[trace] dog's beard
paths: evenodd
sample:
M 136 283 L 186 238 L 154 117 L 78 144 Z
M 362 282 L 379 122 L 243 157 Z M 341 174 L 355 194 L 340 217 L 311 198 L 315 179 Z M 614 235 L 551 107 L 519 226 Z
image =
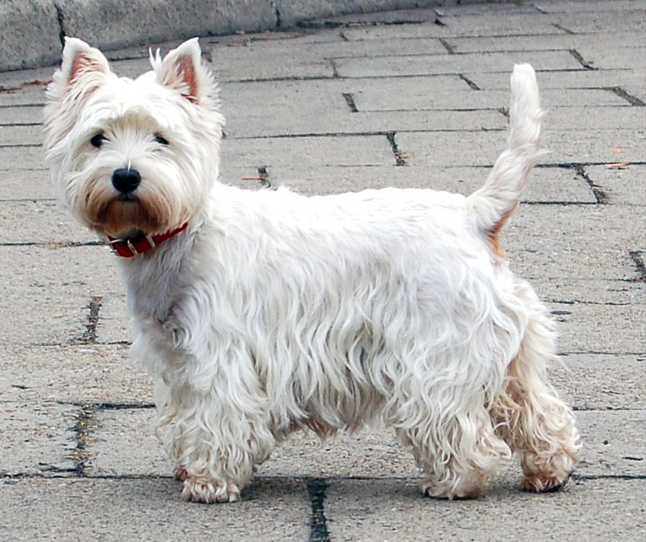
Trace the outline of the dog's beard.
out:
M 172 202 L 176 200 L 170 192 L 158 186 L 155 190 L 138 189 L 131 194 L 126 195 L 117 193 L 105 179 L 97 179 L 87 183 L 77 199 L 77 209 L 84 222 L 91 228 L 101 234 L 115 236 L 135 229 L 149 235 L 162 233 L 179 225 L 187 220 L 187 212 L 174 206 Z

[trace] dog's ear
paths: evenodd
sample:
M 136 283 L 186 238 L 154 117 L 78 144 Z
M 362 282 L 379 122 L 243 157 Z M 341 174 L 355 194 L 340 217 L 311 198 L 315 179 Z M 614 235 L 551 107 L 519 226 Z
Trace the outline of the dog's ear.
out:
M 53 97 L 61 98 L 69 89 L 77 85 L 83 85 L 95 88 L 105 80 L 105 76 L 111 72 L 107 59 L 98 49 L 91 47 L 81 39 L 66 37 L 63 51 L 61 68 L 55 74 L 49 90 Z
M 185 42 L 175 49 L 169 52 L 162 61 L 159 50 L 153 55 L 151 51 L 151 64 L 156 74 L 157 82 L 174 89 L 181 93 L 183 97 L 193 103 L 200 103 L 209 90 L 213 83 L 212 78 L 208 70 L 203 64 L 201 58 L 201 51 L 197 37 Z

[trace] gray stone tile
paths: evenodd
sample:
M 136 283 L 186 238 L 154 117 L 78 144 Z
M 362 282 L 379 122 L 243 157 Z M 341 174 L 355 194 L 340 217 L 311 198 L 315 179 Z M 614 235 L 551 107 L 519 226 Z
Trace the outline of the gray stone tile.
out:
M 152 381 L 129 354 L 129 347 L 124 345 L 79 344 L 66 346 L 36 347 L 15 346 L 0 350 L 0 395 L 4 400 L 21 401 L 60 401 L 80 403 L 121 403 L 136 404 L 152 402 Z
M 565 34 L 566 32 L 555 27 L 543 15 L 521 14 L 507 14 L 500 16 L 493 13 L 487 13 L 483 15 L 477 14 L 443 19 L 444 25 L 439 25 L 432 21 L 427 23 L 412 25 L 390 25 L 344 29 L 344 36 L 350 40 L 378 40 L 400 38 L 452 37 L 461 36 L 519 36 L 551 34 Z
M 583 10 L 581 2 L 587 3 L 584 8 L 585 12 L 591 12 L 597 15 L 597 12 L 616 11 L 624 12 L 628 10 L 633 10 L 643 6 L 642 0 L 613 0 L 609 2 L 605 1 L 575 0 L 538 0 L 532 3 L 541 11 L 547 13 L 569 13 L 580 14 Z M 598 13 L 599 17 L 604 14 Z
M 340 76 L 349 78 L 364 77 L 413 76 L 440 74 L 451 74 L 469 72 L 473 73 L 488 72 L 501 72 L 510 71 L 513 64 L 530 61 L 537 71 L 566 70 L 583 70 L 582 66 L 566 51 L 539 51 L 532 54 L 530 59 L 526 53 L 485 53 L 465 55 L 430 56 L 421 55 L 413 56 L 391 56 L 364 58 L 338 59 L 334 63 Z
M 44 169 L 39 170 L 15 170 L 3 171 L 0 177 L 0 201 L 15 200 L 40 200 L 45 199 L 50 200 L 56 198 L 49 171 Z
M 320 195 L 392 187 L 403 189 L 410 188 L 425 188 L 441 191 L 448 191 L 468 195 L 482 186 L 492 169 L 484 167 L 461 167 L 412 165 L 407 167 L 338 167 L 308 168 L 306 164 L 290 164 L 270 169 L 270 178 L 275 184 L 287 186 L 300 193 Z M 522 201 L 541 202 L 569 202 L 594 203 L 596 200 L 590 188 L 583 178 L 571 170 L 560 168 L 536 168 L 532 172 L 530 181 Z M 402 134 L 397 132 L 395 138 L 398 142 Z M 438 138 L 443 138 L 445 134 L 438 134 Z
M 56 201 L 48 200 L 40 200 L 32 201 L 26 199 L 19 201 L 0 201 L 0 243 L 43 243 L 41 244 L 66 242 L 73 243 L 96 243 L 98 236 L 86 229 L 69 216 Z M 23 198 L 30 198 L 29 193 L 26 189 Z
M 296 480 L 259 480 L 243 494 L 243 501 L 232 505 L 214 505 L 208 506 L 183 502 L 180 497 L 181 485 L 177 482 L 164 479 L 129 479 L 107 480 L 73 479 L 43 480 L 26 478 L 15 480 L 6 480 L 0 484 L 0 520 L 4 537 L 13 541 L 33 541 L 56 540 L 60 542 L 75 542 L 81 540 L 100 540 L 104 542 L 142 541 L 157 542 L 172 540 L 189 540 L 197 542 L 255 540 L 263 542 L 307 539 L 309 531 L 309 516 L 310 506 L 305 482 Z
M 482 109 L 500 109 L 509 105 L 509 82 L 512 65 L 508 65 L 509 71 L 495 76 L 496 85 L 500 89 L 475 91 L 469 90 L 465 82 L 459 81 L 456 76 L 446 88 L 438 88 L 433 82 L 437 77 L 416 77 L 350 80 L 350 88 L 359 111 L 416 111 L 422 117 L 427 110 L 464 110 L 476 117 L 481 114 Z M 595 107 L 617 106 L 630 110 L 630 104 L 609 90 L 597 89 L 546 89 L 541 91 L 542 105 L 547 111 L 547 118 L 549 122 L 551 110 L 563 107 L 579 107 L 583 103 L 595 104 Z M 480 85 L 479 75 L 468 74 L 469 79 Z M 448 77 L 436 76 L 445 82 Z M 428 89 L 429 85 L 434 85 L 432 93 Z
M 374 166 L 387 165 L 393 162 L 393 155 L 387 139 L 385 135 L 367 136 L 321 137 L 275 138 L 238 140 L 228 139 L 224 140 L 222 146 L 222 174 L 225 179 L 237 178 L 229 172 L 241 164 L 253 167 L 265 166 L 269 168 L 304 160 L 313 168 L 329 166 Z
M 564 399 L 575 408 L 582 410 L 615 410 L 628 409 L 644 412 L 646 405 L 646 385 L 643 378 L 646 355 L 642 354 L 624 355 L 586 353 L 563 355 L 559 357 L 560 362 L 552 365 L 549 372 L 551 381 Z M 643 456 L 643 449 L 638 456 Z
M 559 325 L 559 349 L 563 352 L 583 353 L 594 352 L 621 354 L 646 354 L 646 326 L 642 324 L 646 321 L 646 299 L 642 299 L 642 304 L 638 304 L 622 306 L 612 305 L 565 305 L 553 303 L 550 306 Z
M 277 448 L 268 461 L 259 467 L 257 476 L 324 478 L 406 478 L 417 480 L 421 476 L 408 449 L 400 444 L 390 428 L 367 428 L 354 435 L 342 433 L 322 443 L 312 432 L 297 432 Z M 91 443 L 87 451 L 87 475 L 92 476 L 172 476 L 172 467 L 154 433 L 156 413 L 152 408 L 139 409 L 100 409 L 92 418 Z M 642 429 L 646 416 L 645 410 L 623 410 L 617 411 L 591 410 L 576 412 L 577 424 L 580 429 L 583 445 L 580 465 L 577 469 L 577 477 L 622 476 L 643 476 L 646 438 Z M 515 458 L 501 478 L 507 482 L 513 480 L 518 484 L 522 476 Z
M 28 85 L 23 88 L 19 88 L 3 92 L 0 92 L 0 107 L 3 109 L 8 106 L 12 107 L 19 106 L 42 106 L 45 102 L 45 91 L 47 83 L 43 81 L 41 84 L 33 85 Z M 54 70 L 52 67 L 51 74 L 53 74 Z
M 548 129 L 544 132 L 543 143 L 550 152 L 541 159 L 540 164 L 597 163 L 615 163 L 621 161 L 644 161 L 644 143 L 646 139 L 646 130 L 614 130 L 610 133 L 606 130 L 590 130 L 573 137 L 571 130 Z M 399 148 L 409 154 L 411 163 L 422 165 L 468 165 L 479 166 L 492 165 L 498 154 L 505 148 L 506 132 L 467 132 L 463 133 L 445 133 L 440 139 L 434 134 L 418 133 L 414 134 L 402 133 L 398 136 Z
M 0 107 L 0 125 L 3 126 L 15 124 L 17 125 L 28 124 L 42 123 L 43 119 L 43 108 L 39 104 L 34 106 Z
M 577 278 L 548 278 L 534 277 L 531 282 L 541 298 L 550 303 L 577 304 L 607 304 L 628 305 L 633 303 L 643 304 L 646 299 L 646 283 L 637 281 L 636 268 L 634 280 L 594 280 L 583 277 Z
M 636 33 L 620 32 L 604 35 L 595 34 L 585 35 L 578 35 L 566 34 L 525 36 L 521 39 L 511 36 L 483 37 L 461 37 L 447 38 L 447 42 L 457 54 L 466 53 L 477 53 L 502 51 L 525 51 L 529 52 L 545 50 L 561 50 L 576 49 L 581 52 L 579 48 L 594 44 L 604 47 L 612 46 L 616 47 L 616 43 L 621 43 L 623 47 L 630 47 L 639 48 L 645 46 Z M 586 55 L 582 56 L 587 60 Z
M 19 146 L 15 147 L 0 147 L 0 171 L 4 171 L 11 170 L 15 171 L 26 170 L 42 170 L 47 169 L 44 160 L 44 153 L 40 146 Z
M 0 411 L 0 435 L 0 476 L 30 475 L 49 476 L 64 476 L 74 474 L 76 466 L 73 458 L 77 443 L 74 427 L 81 408 L 53 403 L 43 403 L 3 402 Z
M 542 98 L 550 97 L 549 101 L 553 107 L 565 105 L 576 106 L 584 103 L 598 107 L 608 105 L 631 105 L 612 93 L 611 88 L 632 85 L 644 87 L 644 77 L 634 70 L 612 70 L 605 70 L 546 71 L 537 74 L 538 81 Z M 509 79 L 508 74 L 500 73 L 478 73 L 466 72 L 465 75 L 471 79 L 483 90 L 509 90 Z M 597 89 L 599 92 L 587 93 L 581 93 L 583 89 Z M 576 92 L 563 92 L 573 88 Z M 575 96 L 580 98 L 577 102 Z M 563 95 L 567 98 L 559 98 Z
M 640 540 L 644 534 L 642 494 L 646 489 L 646 483 L 642 479 L 626 480 L 578 480 L 563 491 L 555 494 L 535 495 L 519 491 L 516 485 L 492 488 L 485 496 L 475 500 L 452 501 L 432 500 L 421 497 L 414 485 L 391 480 L 375 481 L 352 480 L 332 481 L 328 489 L 325 507 L 331 540 L 353 542 L 359 540 L 384 542 L 395 539 L 404 540 L 420 540 L 430 533 L 450 533 L 450 539 L 457 542 L 515 540 L 578 542 L 582 540 L 597 542 L 617 539 L 635 541 Z
M 551 20 L 571 32 L 578 33 L 612 33 L 614 30 L 623 32 L 630 31 L 643 34 L 646 29 L 646 11 L 642 4 L 630 10 L 626 9 L 617 10 L 595 11 L 591 12 L 585 11 L 579 11 L 568 13 L 559 13 L 551 15 Z
M 623 164 L 619 158 L 615 167 L 599 166 L 590 166 L 586 170 L 590 179 L 606 193 L 611 203 L 642 206 L 646 205 L 646 166 L 633 164 Z M 642 223 L 646 225 L 646 217 L 642 217 Z
M 12 126 L 0 126 L 0 145 L 39 145 L 42 143 L 43 135 L 43 129 L 42 125 L 36 126 L 14 125 Z

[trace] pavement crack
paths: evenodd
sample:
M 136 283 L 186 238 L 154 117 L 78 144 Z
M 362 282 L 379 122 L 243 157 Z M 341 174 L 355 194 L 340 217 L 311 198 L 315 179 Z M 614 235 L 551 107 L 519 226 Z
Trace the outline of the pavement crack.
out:
M 395 166 L 399 167 L 407 165 L 406 160 L 406 153 L 399 149 L 398 145 L 395 140 L 396 132 L 389 132 L 385 134 L 387 138 L 395 158 Z
M 97 344 L 96 329 L 98 322 L 100 309 L 102 308 L 103 296 L 92 296 L 89 306 L 89 313 L 86 325 L 86 329 L 80 339 L 74 342 L 85 344 Z
M 583 67 L 588 70 L 598 70 L 598 68 L 594 67 L 591 63 L 585 60 L 579 52 L 575 49 L 569 49 L 568 51 L 577 61 Z
M 630 251 L 629 254 L 636 268 L 638 274 L 638 278 L 634 282 L 642 282 L 646 283 L 646 266 L 643 255 L 642 251 Z
M 442 46 L 446 49 L 449 54 L 455 54 L 455 49 L 448 41 L 443 38 L 438 38 L 438 39 Z
M 552 23 L 552 26 L 566 33 L 567 34 L 572 35 L 576 34 L 576 33 L 561 25 L 556 23 Z
M 70 457 L 74 461 L 75 467 L 74 471 L 81 477 L 87 477 L 86 466 L 89 456 L 89 452 L 88 448 L 90 441 L 90 433 L 94 415 L 96 411 L 95 406 L 85 405 L 81 409 L 73 429 L 75 433 L 77 443 L 76 448 Z
M 625 90 L 620 87 L 611 87 L 604 89 L 611 91 L 618 96 L 629 102 L 633 106 L 643 107 L 646 106 L 646 102 L 645 102 L 638 98 L 629 94 Z
M 358 112 L 358 110 L 352 93 L 342 93 L 343 96 L 352 113 L 354 113 Z
M 327 521 L 324 506 L 328 484 L 324 479 L 318 478 L 313 479 L 309 479 L 307 483 L 307 488 L 310 499 L 311 508 L 310 523 L 310 529 L 309 542 L 330 542 L 330 537 L 327 526 Z
M 70 248 L 94 246 L 105 246 L 105 243 L 100 241 L 80 242 L 66 241 L 61 242 L 1 242 L 0 246 L 13 247 L 32 247 L 53 249 L 58 248 Z M 35 201 L 33 200 L 2 200 L 3 202 L 12 201 Z M 51 201 L 49 200 L 37 200 L 40 201 Z
M 471 89 L 476 91 L 480 91 L 481 89 L 475 82 L 463 74 L 459 74 L 460 79 L 462 79 Z
M 572 169 L 574 169 L 579 176 L 588 184 L 593 193 L 598 204 L 607 204 L 611 202 L 608 195 L 603 188 L 594 183 L 594 182 L 588 175 L 583 165 L 572 165 Z

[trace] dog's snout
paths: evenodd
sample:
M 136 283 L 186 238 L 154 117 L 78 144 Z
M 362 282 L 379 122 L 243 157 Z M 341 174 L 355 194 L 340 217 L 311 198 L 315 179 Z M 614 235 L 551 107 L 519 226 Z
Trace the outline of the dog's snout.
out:
M 139 185 L 141 181 L 141 176 L 137 170 L 121 168 L 116 170 L 115 170 L 112 176 L 112 183 L 115 189 L 124 194 L 132 193 Z

